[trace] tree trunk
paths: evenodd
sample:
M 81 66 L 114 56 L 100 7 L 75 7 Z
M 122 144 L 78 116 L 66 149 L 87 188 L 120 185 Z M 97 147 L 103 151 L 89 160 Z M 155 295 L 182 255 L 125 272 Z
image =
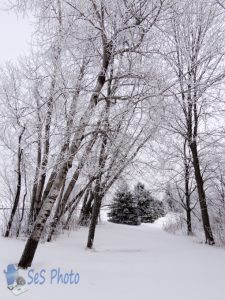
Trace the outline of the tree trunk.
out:
M 192 231 L 191 216 L 191 211 L 192 211 L 190 206 L 191 204 L 191 194 L 189 185 L 190 177 L 190 158 L 188 157 L 186 152 L 187 148 L 187 139 L 185 139 L 184 144 L 184 159 L 185 185 L 185 198 L 186 202 L 185 205 L 186 215 L 187 231 L 187 235 L 192 235 Z
M 69 224 L 73 214 L 79 203 L 82 198 L 82 197 L 84 193 L 84 190 L 81 194 L 80 192 L 76 197 L 76 202 L 75 200 L 73 207 L 72 205 L 69 211 L 67 219 L 63 227 L 63 229 L 68 230 L 69 228 Z
M 24 268 L 30 267 L 33 260 L 37 246 L 41 238 L 42 233 L 44 229 L 45 224 L 47 220 L 50 215 L 52 208 L 57 198 L 59 192 L 62 186 L 63 181 L 66 176 L 68 171 L 68 167 L 67 164 L 64 164 L 63 168 L 60 170 L 57 177 L 47 198 L 43 204 L 35 223 L 30 236 L 27 241 L 26 245 L 19 263 L 19 267 Z
M 66 177 L 65 177 L 63 185 L 61 189 L 61 190 L 58 201 L 56 208 L 55 214 L 54 215 L 53 220 L 50 225 L 50 230 L 47 240 L 47 242 L 50 242 L 52 239 L 52 237 L 55 231 L 56 227 L 58 223 L 59 218 L 62 210 L 62 199 L 65 187 Z
M 88 156 L 91 151 L 91 150 L 95 143 L 98 135 L 98 127 L 96 131 L 93 135 L 93 136 L 87 145 L 87 146 L 84 152 L 76 169 L 74 173 L 73 174 L 72 178 L 69 183 L 65 192 L 62 199 L 62 203 L 61 207 L 63 208 L 61 210 L 63 214 L 63 212 L 65 208 L 72 191 L 73 191 L 74 188 L 79 177 L 81 171 L 83 167 L 84 166 Z M 90 180 L 93 181 L 93 179 Z
M 23 202 L 21 215 L 18 228 L 16 236 L 17 238 L 19 235 L 20 231 L 24 216 L 25 208 L 25 202 L 27 195 L 27 184 L 26 173 L 25 164 L 24 167 L 24 176 L 25 188 L 25 192 L 23 198 Z
M 42 152 L 41 139 L 42 141 L 41 124 L 40 108 L 39 97 L 38 93 L 36 90 L 35 99 L 36 97 L 37 111 L 37 117 L 38 121 L 37 132 L 38 132 L 37 137 L 37 160 L 35 174 L 32 191 L 31 202 L 29 214 L 28 218 L 28 222 L 27 233 L 29 233 L 34 222 L 34 209 L 36 198 L 37 191 L 38 185 L 38 180 L 41 163 Z
M 84 200 L 81 210 L 79 218 L 78 225 L 83 226 L 88 226 L 90 222 L 90 219 L 92 210 L 92 206 L 94 199 L 94 193 L 92 191 L 88 191 L 87 197 L 86 201 Z
M 96 177 L 92 177 L 83 189 L 80 190 L 80 191 L 71 202 L 70 202 L 62 213 L 63 214 L 65 214 L 68 210 L 68 215 L 67 220 L 64 225 L 63 228 L 64 229 L 68 229 L 68 225 L 72 216 L 73 213 L 83 196 L 85 192 L 88 188 L 95 178 Z
M 87 244 L 87 248 L 92 249 L 95 235 L 95 231 L 98 220 L 99 215 L 101 207 L 102 197 L 100 193 L 100 186 L 96 189 L 95 194 L 94 202 L 93 206 L 91 220 L 89 228 L 89 231 Z
M 108 141 L 107 131 L 109 127 L 109 114 L 110 106 L 111 106 L 109 101 L 107 101 L 106 104 L 106 110 L 105 121 L 104 119 L 105 124 L 104 129 L 105 133 L 102 138 L 101 150 L 100 151 L 98 165 L 99 169 L 95 187 L 94 192 L 94 202 L 92 211 L 91 220 L 89 228 L 89 232 L 87 244 L 87 248 L 92 248 L 93 246 L 94 238 L 95 234 L 95 230 L 97 223 L 101 207 L 102 197 L 103 199 L 102 190 L 102 177 L 107 159 L 106 148 Z
M 44 187 L 46 178 L 46 170 L 48 163 L 49 158 L 50 140 L 50 130 L 52 121 L 52 117 L 54 100 L 54 96 L 57 77 L 58 70 L 57 70 L 61 52 L 61 48 L 59 47 L 56 55 L 55 62 L 55 68 L 53 76 L 53 79 L 51 83 L 50 94 L 50 96 L 47 102 L 47 112 L 45 125 L 44 142 L 44 150 L 39 172 L 40 177 L 36 188 L 36 192 L 34 204 L 34 221 L 35 221 L 40 210 L 42 204 L 42 200 L 41 202 Z
M 193 141 L 190 146 L 193 158 L 193 164 L 195 173 L 195 177 L 197 186 L 198 193 L 200 206 L 204 230 L 206 242 L 207 244 L 211 245 L 215 244 L 212 231 L 211 229 L 207 206 L 205 193 L 204 188 L 204 184 L 200 168 L 196 141 Z
M 22 154 L 23 150 L 21 148 L 21 142 L 23 134 L 25 130 L 25 128 L 24 126 L 20 135 L 19 134 L 18 143 L 18 158 L 17 177 L 18 175 L 17 184 L 17 189 L 12 210 L 10 217 L 5 234 L 5 237 L 8 237 L 10 233 L 11 228 L 16 211 L 19 203 L 21 188 L 21 168 Z
M 192 233 L 192 229 L 191 214 L 191 209 L 187 209 L 186 211 L 187 223 L 187 235 L 192 235 L 193 231 Z

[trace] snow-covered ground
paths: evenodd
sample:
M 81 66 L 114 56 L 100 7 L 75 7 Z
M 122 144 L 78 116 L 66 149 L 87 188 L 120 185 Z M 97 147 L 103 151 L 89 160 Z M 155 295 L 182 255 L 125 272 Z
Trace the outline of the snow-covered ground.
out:
M 46 281 L 43 285 L 30 285 L 28 291 L 18 296 L 21 299 L 52 299 L 56 300 L 73 299 L 84 300 L 88 299 L 97 300 L 165 300 L 215 300 L 225 300 L 225 250 L 198 243 L 186 237 L 172 235 L 163 231 L 160 222 L 153 224 L 144 224 L 140 226 L 130 226 L 105 223 L 98 226 L 95 243 L 95 251 L 85 250 L 87 235 L 87 229 L 82 228 L 68 235 L 61 236 L 56 242 L 43 244 L 39 246 L 32 268 L 37 272 L 44 268 L 46 269 L 45 277 Z M 7 300 L 15 297 L 6 287 L 6 281 L 3 271 L 9 263 L 16 263 L 24 246 L 24 242 L 0 238 L 0 270 L 0 299 Z M 80 281 L 77 285 L 73 284 L 62 285 L 50 284 L 50 270 L 59 268 L 65 273 L 73 271 L 80 273 Z M 19 273 L 30 280 L 25 271 Z

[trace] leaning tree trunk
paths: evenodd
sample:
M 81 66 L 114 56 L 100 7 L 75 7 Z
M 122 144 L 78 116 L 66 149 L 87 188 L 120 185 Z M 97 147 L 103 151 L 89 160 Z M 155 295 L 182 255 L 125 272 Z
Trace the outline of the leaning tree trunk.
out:
M 25 129 L 25 127 L 24 126 L 20 135 L 19 134 L 18 143 L 18 158 L 17 177 L 17 188 L 13 206 L 10 217 L 5 234 L 5 238 L 9 236 L 13 221 L 15 215 L 19 202 L 21 190 L 21 168 L 22 154 L 23 150 L 21 149 L 21 145 L 22 137 L 24 133 Z
M 63 212 L 62 210 L 62 215 L 60 217 L 68 212 L 67 220 L 66 221 L 63 227 L 63 229 L 68 229 L 69 224 L 74 211 L 77 207 L 82 198 L 86 191 L 89 187 L 95 178 L 96 177 L 91 177 L 89 181 L 72 200 L 65 208 Z
M 46 179 L 46 171 L 48 164 L 49 159 L 50 143 L 50 131 L 51 127 L 53 110 L 54 104 L 54 97 L 56 84 L 57 80 L 58 66 L 58 62 L 60 58 L 61 53 L 61 49 L 59 46 L 56 55 L 54 64 L 55 68 L 52 81 L 51 84 L 50 90 L 50 94 L 49 98 L 47 102 L 47 111 L 45 124 L 44 137 L 44 146 L 43 155 L 40 167 L 38 184 L 37 184 L 35 197 L 34 204 L 34 211 L 33 216 L 35 221 L 40 210 L 42 203 L 42 196 Z
M 42 123 L 41 119 L 40 110 L 39 95 L 36 95 L 37 93 L 34 95 L 36 96 L 37 112 L 38 125 L 37 128 L 37 160 L 35 173 L 32 190 L 31 198 L 31 202 L 28 219 L 27 233 L 29 233 L 30 230 L 34 222 L 34 209 L 36 198 L 37 191 L 38 185 L 38 179 L 40 170 L 42 153 L 42 144 L 41 142 L 42 138 L 41 127 L 42 127 L 41 123 Z
M 85 191 L 83 189 L 75 198 L 74 201 L 75 199 L 77 200 L 72 202 L 74 202 L 74 203 L 69 210 L 67 219 L 63 227 L 64 230 L 68 230 L 69 229 L 69 225 L 74 212 L 76 209 L 79 203 L 80 202 Z
M 95 143 L 98 135 L 98 130 L 96 130 L 88 144 L 82 157 L 73 175 L 72 179 L 71 179 L 67 188 L 65 192 L 62 196 L 62 198 L 59 205 L 58 204 L 53 218 L 53 221 L 50 226 L 51 228 L 48 237 L 47 241 L 50 242 L 55 231 L 57 225 L 64 212 L 67 202 L 70 196 L 79 177 L 81 171 L 86 161 L 87 157 Z M 79 194 L 84 192 L 81 191 L 75 198 L 74 201 L 78 202 L 77 201 L 77 197 L 80 198 Z M 89 181 L 88 185 L 94 180 L 94 178 L 93 178 Z M 72 213 L 70 213 L 68 219 L 70 220 Z M 65 223 L 67 224 L 70 222 L 68 221 Z
M 23 221 L 25 210 L 25 202 L 27 195 L 27 180 L 26 173 L 25 164 L 24 166 L 24 178 L 25 192 L 23 198 L 22 209 L 21 216 L 19 221 L 19 225 L 17 231 L 16 237 L 18 237 L 20 232 L 21 226 Z
M 47 238 L 47 242 L 50 242 L 52 239 L 52 237 L 55 232 L 58 222 L 59 217 L 61 213 L 62 207 L 62 199 L 65 187 L 66 180 L 66 176 L 64 179 L 64 182 L 61 189 L 58 201 L 56 208 L 56 210 L 52 221 L 50 225 L 50 230 Z
M 86 198 L 85 198 L 81 209 L 79 218 L 78 223 L 78 225 L 83 226 L 88 226 L 90 223 L 90 219 L 92 210 L 92 206 L 94 199 L 94 194 L 92 190 L 88 191 L 87 192 Z
M 85 192 L 88 188 L 89 186 L 95 178 L 96 177 L 92 177 L 83 189 L 81 189 L 79 193 L 72 199 L 70 203 L 66 206 L 67 202 L 67 199 L 65 202 L 64 196 L 61 200 L 62 194 L 63 193 L 61 193 L 59 201 L 57 205 L 56 210 L 54 215 L 53 220 L 50 226 L 50 231 L 47 240 L 49 242 L 51 241 L 52 237 L 55 232 L 56 227 L 60 221 L 63 215 L 69 211 L 69 213 L 66 221 L 63 227 L 63 229 L 67 229 L 67 227 L 69 223 L 73 213 L 79 203 Z
M 32 223 L 36 220 L 42 205 L 42 197 L 44 189 L 46 179 L 46 175 L 49 158 L 50 144 L 50 137 L 54 104 L 56 89 L 57 82 L 61 57 L 62 49 L 62 11 L 61 4 L 58 0 L 58 13 L 57 17 L 58 25 L 57 36 L 60 38 L 56 40 L 56 45 L 54 45 L 53 55 L 54 59 L 53 64 L 53 70 L 52 79 L 50 85 L 50 90 L 48 98 L 46 103 L 47 105 L 47 110 L 45 124 L 44 129 L 43 154 L 42 156 L 41 141 L 42 136 L 41 131 L 41 119 L 39 111 L 39 100 L 38 102 L 39 94 L 36 95 L 37 103 L 38 117 L 39 121 L 38 144 L 38 159 L 36 172 L 34 182 L 32 197 L 31 208 L 30 206 L 29 226 L 31 227 Z
M 106 114 L 104 122 L 105 122 L 105 126 L 104 130 L 105 132 L 102 139 L 101 149 L 100 151 L 98 165 L 99 169 L 95 187 L 94 192 L 94 201 L 91 218 L 89 229 L 88 239 L 87 244 L 87 248 L 92 248 L 93 246 L 95 231 L 99 215 L 101 207 L 102 197 L 103 199 L 102 190 L 102 177 L 107 159 L 106 148 L 108 140 L 107 131 L 109 128 L 109 124 L 108 120 L 110 107 L 110 103 L 111 102 L 107 101 L 106 106 Z
M 60 220 L 60 219 L 64 212 L 66 205 L 71 194 L 74 188 L 79 177 L 81 171 L 86 161 L 87 157 L 96 141 L 98 135 L 98 131 L 96 131 L 93 135 L 93 137 L 89 142 L 81 159 L 69 183 L 65 192 L 64 194 L 64 188 L 59 202 L 58 203 L 53 219 L 53 220 L 50 226 L 50 231 L 48 236 L 47 241 L 50 242 L 55 231 L 57 225 Z
M 87 248 L 92 249 L 95 235 L 95 231 L 98 220 L 99 215 L 101 207 L 102 197 L 101 192 L 100 194 L 101 189 L 100 185 L 96 188 L 94 202 L 93 206 L 91 220 L 89 228 L 89 231 L 87 244 Z
M 193 158 L 193 164 L 195 173 L 195 177 L 197 186 L 198 193 L 200 206 L 204 230 L 206 242 L 207 244 L 211 245 L 215 244 L 209 218 L 208 212 L 208 208 L 207 206 L 203 180 L 200 168 L 196 141 L 193 141 L 190 146 Z

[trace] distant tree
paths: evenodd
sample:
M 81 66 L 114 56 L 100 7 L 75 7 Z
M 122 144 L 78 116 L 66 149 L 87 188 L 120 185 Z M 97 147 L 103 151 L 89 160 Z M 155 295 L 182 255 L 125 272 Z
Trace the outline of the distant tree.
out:
M 149 214 L 149 210 L 150 206 L 151 198 L 149 191 L 146 190 L 144 184 L 138 182 L 134 189 L 134 197 L 138 204 L 139 213 L 141 220 L 141 222 L 148 223 L 148 222 L 152 222 L 152 218 L 151 217 Z
M 165 203 L 167 212 L 180 212 L 180 208 L 179 205 L 175 199 L 173 193 L 171 185 L 168 183 L 165 189 L 164 202 Z
M 133 195 L 138 204 L 139 215 L 142 223 L 152 223 L 160 217 L 164 216 L 165 215 L 163 203 L 162 202 L 157 200 L 152 197 L 150 191 L 146 190 L 144 184 L 143 184 L 139 182 L 135 187 L 134 189 L 134 193 Z
M 134 198 L 132 194 L 129 190 L 127 186 L 122 186 L 124 187 L 120 187 L 116 193 L 112 203 L 110 212 L 108 213 L 109 221 L 115 223 L 133 225 L 140 225 L 141 221 L 140 221 L 138 205 L 137 201 Z
M 152 217 L 152 222 L 156 221 L 159 218 L 165 216 L 165 210 L 163 202 L 159 200 L 153 198 L 153 200 L 149 203 L 151 204 L 150 207 L 149 213 Z

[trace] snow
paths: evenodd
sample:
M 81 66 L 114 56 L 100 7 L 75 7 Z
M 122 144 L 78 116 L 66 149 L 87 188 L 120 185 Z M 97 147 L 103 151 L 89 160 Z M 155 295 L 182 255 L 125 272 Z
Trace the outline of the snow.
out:
M 147 300 L 153 299 L 158 300 L 185 300 L 210 299 L 225 300 L 225 250 L 199 243 L 187 237 L 168 234 L 162 230 L 162 220 L 153 224 L 144 224 L 136 226 L 119 225 L 105 222 L 97 227 L 95 246 L 95 250 L 86 250 L 87 229 L 83 228 L 62 236 L 56 242 L 41 244 L 38 249 L 32 268 L 37 272 L 44 268 L 48 274 L 53 269 L 59 268 L 63 272 L 79 272 L 81 281 L 77 284 L 58 285 L 50 284 L 46 276 L 46 282 L 42 285 L 30 285 L 28 291 L 18 296 L 21 299 L 49 299 L 110 300 L 138 300 L 136 299 Z M 16 263 L 24 246 L 24 241 L 0 238 L 1 251 L 0 262 L 0 291 L 1 299 L 7 300 L 15 297 L 6 287 L 6 282 L 3 271 L 9 263 Z M 18 272 L 27 279 L 27 271 Z

